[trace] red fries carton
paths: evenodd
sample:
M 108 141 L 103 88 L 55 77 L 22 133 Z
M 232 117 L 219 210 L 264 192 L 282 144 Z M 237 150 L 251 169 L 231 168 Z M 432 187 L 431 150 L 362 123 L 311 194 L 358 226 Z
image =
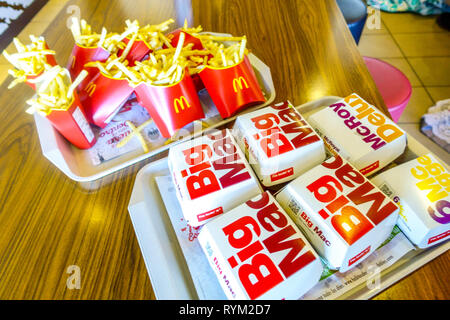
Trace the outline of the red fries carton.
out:
M 324 161 L 326 156 L 324 143 L 302 116 L 298 113 L 288 100 L 253 112 L 238 116 L 233 127 L 233 134 L 255 172 L 264 186 L 271 186 L 291 180 Z
M 228 118 L 240 110 L 250 106 L 264 103 L 266 101 L 248 57 L 245 55 L 244 59 L 239 63 L 229 67 L 219 68 L 215 68 L 208 65 L 198 73 L 204 85 L 222 118 Z
M 344 272 L 354 267 L 368 257 L 390 234 L 397 220 L 399 209 L 397 205 L 348 162 L 339 156 L 331 158 L 292 181 L 281 191 L 277 195 L 277 200 L 300 228 L 321 257 L 328 262 L 330 268 Z
M 146 41 L 142 40 L 135 40 L 133 43 L 129 52 L 125 58 L 129 63 L 129 66 L 134 66 L 136 61 L 142 61 L 146 56 L 148 54 L 153 51 L 151 47 Z M 131 40 L 128 36 L 122 40 L 126 45 Z M 118 56 L 120 57 L 125 49 L 120 49 L 118 52 Z
M 76 92 L 73 92 L 73 100 L 70 106 L 67 110 L 59 110 L 53 109 L 46 117 L 57 130 L 71 143 L 75 146 L 81 149 L 87 149 L 91 147 L 95 144 L 96 140 L 94 133 L 86 120 L 85 114 Z
M 121 79 L 111 77 L 99 71 L 96 75 L 80 92 L 80 99 L 85 109 L 86 115 L 89 122 L 103 128 L 110 122 L 123 104 L 130 96 L 133 93 L 134 89 L 125 78 Z
M 176 189 L 176 193 L 186 220 L 190 225 L 196 227 L 242 203 L 261 192 L 258 182 L 244 156 L 234 140 L 229 130 L 223 130 L 194 139 L 174 146 L 170 148 L 168 157 L 169 167 Z
M 177 29 L 168 34 L 167 37 L 170 41 L 170 43 L 173 47 L 177 47 L 178 41 L 181 33 L 185 33 L 185 38 L 183 44 L 183 46 L 185 46 L 192 43 L 193 45 L 192 50 L 204 50 L 204 48 L 200 39 L 185 31 L 181 29 Z
M 78 87 L 79 90 L 82 90 L 92 79 L 98 72 L 98 69 L 94 67 L 84 67 L 85 64 L 89 62 L 96 61 L 105 62 L 110 55 L 110 52 L 101 47 L 83 47 L 75 43 L 68 62 L 67 67 L 70 73 L 72 81 L 77 77 L 80 72 L 84 69 L 89 73 L 87 77 L 82 81 Z
M 376 185 L 400 206 L 400 212 L 397 224 L 404 234 L 416 245 L 420 248 L 426 248 L 448 240 L 450 235 L 450 175 L 447 169 L 430 153 L 429 153 L 388 170 L 374 177 L 371 181 Z
M 34 90 L 36 90 L 36 84 L 28 81 L 29 80 L 34 79 L 38 77 L 42 74 L 44 70 L 41 70 L 41 71 L 35 74 L 30 74 L 26 76 L 27 80 L 26 83 Z M 56 66 L 57 64 L 56 60 L 54 56 L 55 55 L 48 54 L 50 55 L 45 55 L 46 63 L 50 65 L 51 66 Z M 49 49 L 48 45 L 46 43 L 44 48 Z
M 187 45 L 192 43 L 193 45 L 192 50 L 204 50 L 204 48 L 200 39 L 194 36 L 188 32 L 177 29 L 167 35 L 167 37 L 170 41 L 170 43 L 173 47 L 177 47 L 178 41 L 179 41 L 180 33 L 185 33 L 185 38 L 183 44 L 183 48 Z M 195 87 L 197 91 L 204 89 L 204 85 L 200 77 L 197 73 L 191 75 Z
M 353 164 L 359 171 L 365 175 L 373 174 L 391 162 L 405 151 L 406 143 L 406 136 L 405 132 L 375 107 L 369 104 L 356 94 L 353 94 L 317 112 L 309 117 L 308 121 L 322 137 L 331 151 L 336 154 L 337 153 Z
M 167 86 L 159 86 L 142 83 L 135 88 L 135 93 L 139 104 L 146 108 L 164 138 L 169 138 L 175 134 L 177 130 L 182 128 L 193 121 L 201 119 L 205 117 L 200 101 L 191 77 L 186 70 L 180 82 Z
M 298 299 L 318 282 L 323 270 L 322 262 L 298 228 L 275 200 L 270 193 L 264 192 L 203 226 L 198 238 L 211 266 L 215 272 L 224 291 L 229 299 Z

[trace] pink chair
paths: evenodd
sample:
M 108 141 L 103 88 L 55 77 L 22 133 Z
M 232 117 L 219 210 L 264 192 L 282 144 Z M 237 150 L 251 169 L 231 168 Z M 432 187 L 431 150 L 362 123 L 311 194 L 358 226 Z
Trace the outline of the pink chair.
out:
M 411 85 L 407 77 L 399 70 L 386 62 L 373 58 L 367 57 L 363 57 L 367 67 L 383 99 L 394 122 L 397 123 L 410 99 L 412 91 Z

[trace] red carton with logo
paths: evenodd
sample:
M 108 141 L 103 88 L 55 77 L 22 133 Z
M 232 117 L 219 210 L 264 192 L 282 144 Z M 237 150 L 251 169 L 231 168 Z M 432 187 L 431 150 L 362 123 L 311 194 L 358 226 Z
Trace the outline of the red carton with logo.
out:
M 198 73 L 204 85 L 222 118 L 228 118 L 244 108 L 255 105 L 264 103 L 266 101 L 248 57 L 246 55 L 241 62 L 232 66 L 221 68 L 215 68 L 208 65 Z
M 276 196 L 277 200 L 300 228 L 321 257 L 328 262 L 329 267 L 344 272 L 354 267 L 367 258 L 390 234 L 397 220 L 399 207 L 352 165 L 341 157 L 330 157 L 320 165 L 308 171 L 289 183 Z
M 134 88 L 130 86 L 128 80 L 124 78 L 121 79 L 113 78 L 104 74 L 100 71 L 98 71 L 94 78 L 79 92 L 80 100 L 85 108 L 86 115 L 89 122 L 99 127 L 104 128 L 113 118 L 123 104 L 130 96 L 134 92 Z
M 177 131 L 193 121 L 203 119 L 205 115 L 192 79 L 186 69 L 185 74 L 179 82 L 168 86 L 158 86 L 145 83 L 139 84 L 135 89 L 135 93 L 139 104 L 146 108 L 164 138 L 169 138 L 174 135 Z
M 272 186 L 289 181 L 324 161 L 326 156 L 324 142 L 306 121 L 295 109 L 288 100 L 271 106 L 238 116 L 233 127 L 233 134 L 255 172 L 264 186 Z
M 134 66 L 136 61 L 142 61 L 149 53 L 153 51 L 151 47 L 146 41 L 142 40 L 135 40 L 132 45 L 129 52 L 125 58 L 129 63 L 129 66 Z M 127 37 L 122 40 L 125 44 L 128 44 L 131 39 Z M 118 56 L 120 57 L 125 49 L 120 49 L 118 52 Z
M 57 130 L 71 143 L 75 146 L 81 149 L 87 149 L 91 147 L 95 144 L 96 140 L 95 136 L 88 122 L 87 122 L 83 107 L 77 95 L 74 91 L 72 102 L 67 110 L 52 110 L 45 116 Z
M 176 194 L 186 220 L 191 226 L 199 226 L 248 200 L 261 192 L 259 184 L 244 156 L 235 141 L 228 129 L 199 137 L 195 139 L 181 143 L 170 148 L 168 158 L 169 167 L 173 181 L 176 187 Z
M 323 270 L 322 264 L 318 256 L 297 227 L 269 192 L 265 192 L 202 226 L 198 239 L 207 258 L 219 281 L 222 288 L 229 299 L 243 300 L 286 299 L 298 299 L 318 282 Z
M 78 89 L 81 90 L 87 85 L 98 72 L 98 69 L 94 67 L 87 67 L 83 66 L 88 62 L 97 61 L 103 62 L 107 60 L 110 55 L 110 52 L 101 47 L 86 47 L 75 44 L 72 50 L 71 55 L 68 62 L 67 67 L 71 76 L 71 80 L 74 81 L 78 75 L 83 69 L 89 72 L 83 81 L 79 84 Z

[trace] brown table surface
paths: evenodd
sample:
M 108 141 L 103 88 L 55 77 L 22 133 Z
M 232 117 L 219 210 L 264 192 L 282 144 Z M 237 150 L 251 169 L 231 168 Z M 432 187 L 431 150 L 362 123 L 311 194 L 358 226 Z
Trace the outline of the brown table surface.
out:
M 91 192 L 65 176 L 42 155 L 33 117 L 25 113 L 25 102 L 34 92 L 24 84 L 7 91 L 7 80 L 0 88 L 0 118 L 3 122 L 0 141 L 0 299 L 155 299 L 127 209 L 136 173 L 150 160 L 139 163 L 112 175 L 111 182 L 99 181 L 86 187 L 99 187 Z M 380 108 L 387 110 L 363 62 L 354 41 L 334 0 L 275 1 L 271 0 L 159 1 L 78 1 L 70 1 L 44 33 L 50 47 L 57 51 L 56 60 L 65 67 L 73 44 L 73 38 L 67 26 L 69 15 L 79 12 L 97 31 L 104 25 L 108 30 L 120 32 L 126 19 L 137 19 L 142 23 L 157 23 L 175 16 L 178 26 L 186 19 L 194 26 L 201 24 L 205 30 L 230 33 L 236 35 L 247 35 L 249 48 L 270 67 L 276 90 L 276 101 L 289 99 L 296 105 L 328 95 L 343 96 L 355 92 Z M 376 299 L 449 299 L 448 271 L 450 266 L 448 253 L 439 257 L 378 295 Z M 81 289 L 67 289 L 66 283 L 72 271 L 67 269 L 73 264 L 80 268 Z

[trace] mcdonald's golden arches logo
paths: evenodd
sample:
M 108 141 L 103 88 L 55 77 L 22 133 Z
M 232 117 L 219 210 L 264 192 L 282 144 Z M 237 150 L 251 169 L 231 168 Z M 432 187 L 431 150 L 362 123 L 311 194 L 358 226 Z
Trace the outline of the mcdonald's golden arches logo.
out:
M 234 78 L 233 81 L 233 86 L 234 92 L 238 93 L 237 92 L 239 87 L 240 90 L 242 90 L 245 84 L 245 88 L 249 88 L 247 83 L 245 79 L 241 76 L 238 78 Z
M 92 82 L 90 82 L 86 87 L 84 90 L 89 94 L 89 97 L 95 92 L 96 88 L 96 84 L 95 84 Z
M 182 111 L 183 110 L 184 110 L 186 106 L 186 108 L 190 108 L 191 107 L 189 103 L 185 97 L 183 96 L 179 97 L 181 98 L 175 98 L 174 101 L 174 108 L 176 113 L 179 113 L 181 108 Z

